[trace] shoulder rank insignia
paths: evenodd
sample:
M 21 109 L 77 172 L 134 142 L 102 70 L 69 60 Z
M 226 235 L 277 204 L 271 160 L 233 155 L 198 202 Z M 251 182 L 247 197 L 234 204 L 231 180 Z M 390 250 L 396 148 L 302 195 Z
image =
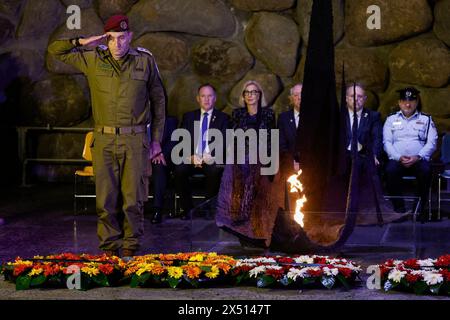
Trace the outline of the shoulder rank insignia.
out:
M 138 51 L 146 53 L 152 56 L 154 55 L 148 50 L 148 49 L 140 47 L 137 47 L 136 50 L 138 50 Z

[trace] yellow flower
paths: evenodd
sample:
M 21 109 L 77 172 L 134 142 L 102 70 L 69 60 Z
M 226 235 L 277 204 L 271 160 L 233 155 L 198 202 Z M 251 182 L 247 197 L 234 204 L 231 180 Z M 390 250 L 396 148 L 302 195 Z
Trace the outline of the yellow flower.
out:
M 81 268 L 81 271 L 84 273 L 88 274 L 90 277 L 98 275 L 100 272 L 98 268 L 94 267 L 84 266 L 86 267 Z
M 12 264 L 15 266 L 19 265 L 26 266 L 32 266 L 33 264 L 33 262 L 32 261 L 24 260 L 17 260 Z
M 42 273 L 43 271 L 43 269 L 41 268 L 34 268 L 27 274 L 30 276 L 38 275 Z
M 146 272 L 151 272 L 154 267 L 154 265 L 153 263 L 147 264 L 144 263 L 139 265 L 140 269 L 135 274 L 139 276 Z
M 211 279 L 215 278 L 219 275 L 220 271 L 216 266 L 212 266 L 211 269 L 211 271 L 206 273 L 205 276 Z
M 174 278 L 177 279 L 181 278 L 183 274 L 183 269 L 179 267 L 169 267 L 167 268 L 168 274 L 169 276 Z
M 193 256 L 189 259 L 189 261 L 193 261 L 202 262 L 204 259 L 204 255 L 202 254 L 197 254 Z

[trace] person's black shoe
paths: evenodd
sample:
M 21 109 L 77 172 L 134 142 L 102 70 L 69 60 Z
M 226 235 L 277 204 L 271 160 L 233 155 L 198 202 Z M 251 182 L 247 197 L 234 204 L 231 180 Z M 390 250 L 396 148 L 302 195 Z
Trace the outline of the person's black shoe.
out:
M 154 224 L 158 224 L 162 222 L 162 213 L 159 211 L 155 211 L 152 216 L 151 223 Z

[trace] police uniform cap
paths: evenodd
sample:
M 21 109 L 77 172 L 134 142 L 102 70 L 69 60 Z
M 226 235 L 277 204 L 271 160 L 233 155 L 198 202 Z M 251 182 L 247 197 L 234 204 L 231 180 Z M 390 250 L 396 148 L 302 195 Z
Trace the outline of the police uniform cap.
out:
M 396 91 L 399 92 L 400 98 L 400 100 L 417 100 L 417 97 L 420 92 L 421 91 L 419 91 L 413 87 L 409 87 L 399 90 Z

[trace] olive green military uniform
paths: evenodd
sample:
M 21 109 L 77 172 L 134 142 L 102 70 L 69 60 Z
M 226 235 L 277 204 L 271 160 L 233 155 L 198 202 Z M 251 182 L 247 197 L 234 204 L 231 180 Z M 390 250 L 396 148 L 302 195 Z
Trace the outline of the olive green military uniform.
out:
M 98 219 L 98 233 L 101 250 L 116 250 L 120 248 L 134 250 L 139 248 L 144 226 L 143 206 L 147 199 L 148 187 L 148 176 L 150 168 L 149 157 L 149 139 L 146 133 L 148 124 L 151 124 L 152 140 L 161 142 L 165 118 L 165 94 L 156 63 L 150 52 L 142 48 L 130 49 L 127 55 L 120 61 L 115 61 L 105 45 L 89 51 L 74 47 L 70 40 L 58 40 L 49 45 L 48 52 L 63 62 L 75 66 L 86 75 L 90 87 L 95 129 L 93 146 L 93 162 L 96 186 L 96 196 Z

